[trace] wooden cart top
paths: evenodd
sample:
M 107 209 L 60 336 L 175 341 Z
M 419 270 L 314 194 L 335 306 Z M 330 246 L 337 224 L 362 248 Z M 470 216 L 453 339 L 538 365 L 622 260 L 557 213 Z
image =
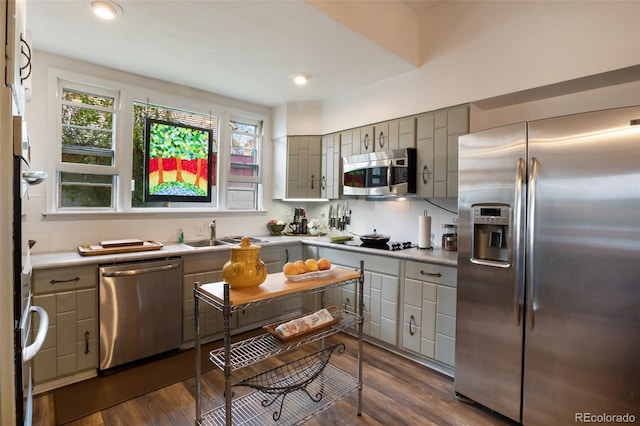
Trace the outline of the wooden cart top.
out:
M 330 275 L 320 278 L 313 278 L 301 281 L 294 281 L 288 280 L 282 272 L 272 274 L 268 274 L 264 283 L 257 287 L 242 289 L 229 288 L 230 306 L 242 305 L 285 295 L 317 289 L 344 281 L 357 279 L 361 276 L 359 271 L 336 267 L 332 270 Z M 199 287 L 199 291 L 207 295 L 221 304 L 224 304 L 224 281 L 212 283 L 204 284 Z

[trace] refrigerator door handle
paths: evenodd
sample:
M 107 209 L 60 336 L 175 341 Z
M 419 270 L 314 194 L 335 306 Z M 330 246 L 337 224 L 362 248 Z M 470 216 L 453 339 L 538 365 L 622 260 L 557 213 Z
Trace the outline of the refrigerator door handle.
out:
M 522 314 L 522 310 L 524 303 L 524 282 L 522 252 L 522 230 L 524 185 L 526 177 L 526 163 L 523 158 L 519 158 L 517 162 L 516 169 L 513 228 L 514 227 L 512 246 L 514 251 L 514 270 L 516 279 L 514 281 L 514 305 L 515 325 L 519 327 L 521 324 Z
M 528 189 L 528 198 L 527 202 L 528 206 L 527 224 L 527 262 L 526 269 L 527 291 L 527 297 L 526 312 L 528 329 L 533 330 L 535 325 L 534 320 L 534 302 L 535 294 L 534 277 L 534 247 L 536 199 L 536 187 L 539 161 L 533 156 L 530 162 Z

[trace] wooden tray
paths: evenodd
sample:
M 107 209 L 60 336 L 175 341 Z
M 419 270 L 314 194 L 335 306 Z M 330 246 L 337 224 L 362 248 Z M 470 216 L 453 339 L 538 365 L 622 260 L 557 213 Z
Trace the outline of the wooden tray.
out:
M 272 324 L 263 326 L 265 330 L 279 341 L 283 343 L 288 343 L 314 334 L 327 329 L 342 321 L 343 317 L 341 316 L 338 308 L 334 306 L 326 308 L 333 317 L 333 320 L 327 323 L 321 325 L 285 338 L 280 335 L 276 332 L 276 329 L 279 325 L 290 321 L 299 318 L 309 315 L 310 314 L 305 314 Z
M 154 241 L 144 241 L 142 245 L 117 246 L 113 247 L 104 247 L 99 244 L 91 245 L 80 245 L 76 247 L 80 255 L 85 256 L 89 256 L 113 254 L 158 250 L 164 247 L 162 243 Z

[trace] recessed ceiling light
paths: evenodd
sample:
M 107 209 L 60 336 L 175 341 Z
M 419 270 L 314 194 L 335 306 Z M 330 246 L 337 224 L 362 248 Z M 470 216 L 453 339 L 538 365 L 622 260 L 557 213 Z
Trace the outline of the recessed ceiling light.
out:
M 307 82 L 311 77 L 311 75 L 307 73 L 299 72 L 301 73 L 296 73 L 292 75 L 295 84 L 299 85 L 303 85 L 307 83 Z
M 103 0 L 99 1 L 93 1 L 91 4 L 94 14 L 99 17 L 106 20 L 112 20 L 118 15 L 122 13 L 121 7 L 117 4 L 110 1 Z

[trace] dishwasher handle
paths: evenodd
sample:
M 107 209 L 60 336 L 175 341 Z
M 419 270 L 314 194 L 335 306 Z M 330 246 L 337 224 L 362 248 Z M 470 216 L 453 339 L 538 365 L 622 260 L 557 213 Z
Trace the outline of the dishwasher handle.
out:
M 141 268 L 133 269 L 118 271 L 106 271 L 102 273 L 102 277 L 114 277 L 131 276 L 144 274 L 149 273 L 160 272 L 175 269 L 179 267 L 179 263 L 172 263 L 172 264 L 154 267 L 146 268 Z

